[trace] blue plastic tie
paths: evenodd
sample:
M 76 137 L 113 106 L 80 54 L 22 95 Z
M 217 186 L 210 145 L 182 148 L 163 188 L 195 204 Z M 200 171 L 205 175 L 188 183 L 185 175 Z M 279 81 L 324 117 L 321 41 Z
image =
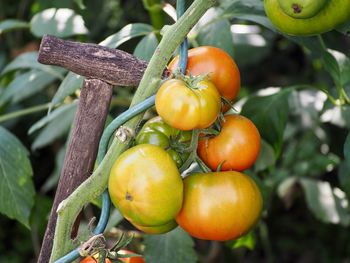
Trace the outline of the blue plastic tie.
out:
M 186 72 L 187 65 L 188 61 L 188 41 L 186 37 L 181 44 L 180 47 L 180 57 L 179 64 L 180 72 L 183 74 L 187 73 Z M 184 14 L 185 10 L 185 5 L 186 1 L 184 0 L 177 0 L 176 7 L 177 15 L 177 19 L 178 19 Z

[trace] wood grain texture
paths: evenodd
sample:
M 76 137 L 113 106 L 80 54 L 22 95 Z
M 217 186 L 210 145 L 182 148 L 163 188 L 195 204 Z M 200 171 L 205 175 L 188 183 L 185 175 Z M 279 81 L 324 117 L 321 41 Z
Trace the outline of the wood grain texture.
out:
M 93 79 L 84 80 L 78 107 L 74 121 L 67 151 L 65 157 L 64 163 L 50 216 L 39 257 L 38 263 L 45 263 L 49 262 L 52 248 L 57 216 L 56 210 L 60 202 L 65 199 L 84 181 L 91 175 L 96 157 L 100 138 L 102 134 L 109 109 L 110 102 L 112 95 L 112 85 L 106 83 L 100 80 Z
M 148 64 L 146 61 L 141 60 L 126 52 L 119 50 L 101 46 L 96 44 L 75 42 L 71 41 L 63 40 L 53 36 L 45 35 L 42 40 L 40 47 L 38 61 L 43 64 L 55 65 L 63 67 L 77 74 L 90 78 L 99 79 L 113 85 L 124 86 L 137 86 L 139 83 Z

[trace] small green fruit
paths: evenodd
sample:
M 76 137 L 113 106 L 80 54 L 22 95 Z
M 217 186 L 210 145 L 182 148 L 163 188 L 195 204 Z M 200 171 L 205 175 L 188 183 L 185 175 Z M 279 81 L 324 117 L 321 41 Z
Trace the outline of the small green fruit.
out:
M 288 15 L 294 18 L 309 18 L 314 16 L 330 1 L 326 0 L 278 0 L 278 2 L 282 10 Z
M 275 27 L 282 32 L 289 35 L 300 36 L 308 36 L 320 34 L 334 29 L 350 19 L 350 0 L 306 0 L 304 1 L 300 0 L 264 0 L 265 11 L 268 17 Z M 297 18 L 294 16 L 300 16 Z

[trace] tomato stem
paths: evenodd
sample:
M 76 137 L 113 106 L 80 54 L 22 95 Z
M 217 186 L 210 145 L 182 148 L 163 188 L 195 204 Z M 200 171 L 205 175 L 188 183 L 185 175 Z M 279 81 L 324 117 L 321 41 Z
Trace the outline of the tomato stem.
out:
M 213 171 L 200 159 L 197 155 L 195 159 L 195 160 L 200 168 L 204 173 L 208 173 Z
M 162 6 L 161 0 L 143 0 L 143 4 L 145 9 L 148 11 L 152 25 L 157 31 L 156 35 L 159 42 L 161 40 L 160 31 L 161 29 L 164 25 L 164 14 Z
M 188 169 L 190 165 L 194 162 L 197 155 L 197 148 L 198 144 L 199 130 L 193 130 L 192 134 L 191 143 L 189 147 L 188 146 L 188 151 L 190 151 L 191 152 L 189 156 L 182 166 L 181 165 L 180 171 L 181 173 Z
M 12 119 L 27 115 L 41 111 L 43 111 L 48 109 L 53 106 L 50 104 L 52 103 L 48 103 L 40 105 L 39 105 L 22 110 L 17 111 L 8 113 L 0 117 L 0 122 L 3 122 Z
M 105 263 L 106 258 L 107 254 L 106 250 L 101 250 L 99 254 L 98 261 L 98 263 Z

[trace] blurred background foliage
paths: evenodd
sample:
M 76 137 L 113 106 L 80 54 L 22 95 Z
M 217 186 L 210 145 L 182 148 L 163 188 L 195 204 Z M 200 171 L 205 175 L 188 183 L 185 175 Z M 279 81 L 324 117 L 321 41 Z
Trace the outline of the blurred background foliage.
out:
M 241 71 L 242 87 L 235 108 L 257 125 L 264 141 L 260 156 L 253 168 L 246 172 L 258 182 L 264 197 L 264 211 L 260 222 L 252 232 L 237 241 L 223 243 L 193 240 L 180 229 L 161 236 L 144 236 L 137 232 L 130 247 L 146 256 L 148 262 L 280 262 L 350 262 L 349 207 L 350 183 L 350 61 L 348 56 L 350 51 L 349 24 L 318 37 L 297 38 L 284 35 L 275 30 L 266 17 L 261 0 L 221 0 L 216 7 L 209 10 L 188 36 L 191 46 L 211 45 L 223 48 L 235 59 Z M 41 37 L 45 34 L 52 34 L 62 38 L 95 43 L 127 51 L 142 59 L 149 60 L 159 40 L 161 26 L 173 23 L 175 1 L 77 0 L 22 0 L 18 1 L 2 0 L 0 4 L 0 224 L 0 262 L 36 262 L 64 157 L 67 138 L 74 116 L 82 78 L 59 68 L 39 64 L 36 60 Z M 109 117 L 114 117 L 127 108 L 134 92 L 134 88 L 115 88 Z M 130 231 L 136 231 L 114 211 L 111 218 L 106 236 L 113 240 L 120 229 Z M 89 206 L 84 210 L 85 226 L 94 214 L 98 215 L 98 207 Z

